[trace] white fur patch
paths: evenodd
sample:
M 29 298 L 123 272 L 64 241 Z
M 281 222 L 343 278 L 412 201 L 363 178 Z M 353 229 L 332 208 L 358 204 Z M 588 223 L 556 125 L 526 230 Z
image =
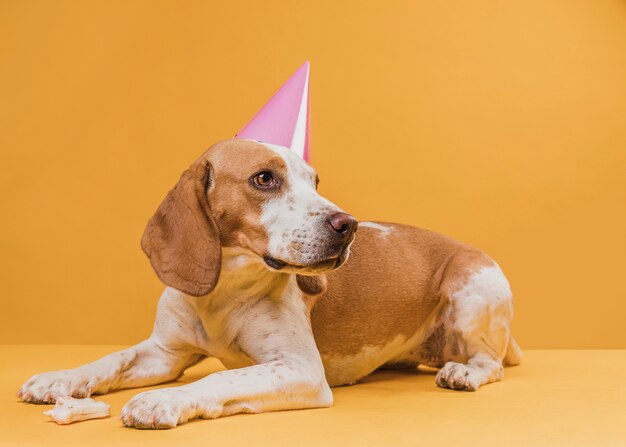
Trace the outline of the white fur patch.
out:
M 287 177 L 280 195 L 270 200 L 264 205 L 261 216 L 261 222 L 265 228 L 269 238 L 268 247 L 269 254 L 273 257 L 291 264 L 300 265 L 306 265 L 317 262 L 325 257 L 323 253 L 326 243 L 327 233 L 325 226 L 327 216 L 343 211 L 334 204 L 317 193 L 315 182 L 315 172 L 306 162 L 290 149 L 280 146 L 263 143 L 268 148 L 272 150 L 284 160 L 287 166 Z
M 374 222 L 364 221 L 366 222 L 361 222 L 359 223 L 359 227 L 363 227 L 375 229 L 380 231 L 384 237 L 385 237 L 393 231 L 390 227 Z
M 468 353 L 470 357 L 480 353 L 487 353 L 495 359 L 502 360 L 505 354 L 510 334 L 510 325 L 513 315 L 512 294 L 507 280 L 498 265 L 494 262 L 493 266 L 485 266 L 471 275 L 466 284 L 459 291 L 452 293 L 452 303 L 454 307 L 455 319 L 455 326 L 462 334 L 467 344 Z
M 333 355 L 327 355 L 323 356 L 323 361 L 326 366 L 326 375 L 331 386 L 335 386 L 351 384 L 366 376 L 386 362 L 400 355 L 406 351 L 407 339 L 404 335 L 398 335 L 390 342 L 381 346 L 364 346 L 359 353 L 351 356 Z
M 163 428 L 172 427 L 197 417 L 211 419 L 241 412 L 252 413 L 277 410 L 331 406 L 333 400 L 331 391 L 325 379 L 324 371 L 307 318 L 306 309 L 294 277 L 272 274 L 266 270 L 266 276 L 282 277 L 285 282 L 281 296 L 271 300 L 261 293 L 249 296 L 246 300 L 222 300 L 217 296 L 201 297 L 198 308 L 203 324 L 201 331 L 207 333 L 206 345 L 201 347 L 212 355 L 216 356 L 228 367 L 232 367 L 231 360 L 242 354 L 234 351 L 240 350 L 255 353 L 255 364 L 239 365 L 240 369 L 233 369 L 214 373 L 198 381 L 182 386 L 145 392 L 137 395 L 122 410 L 121 418 L 126 426 Z M 232 284 L 220 293 L 237 289 Z M 237 338 L 235 344 L 228 334 L 235 334 Z M 254 275 L 247 279 L 258 279 L 259 275 Z M 265 284 L 265 290 L 272 289 Z

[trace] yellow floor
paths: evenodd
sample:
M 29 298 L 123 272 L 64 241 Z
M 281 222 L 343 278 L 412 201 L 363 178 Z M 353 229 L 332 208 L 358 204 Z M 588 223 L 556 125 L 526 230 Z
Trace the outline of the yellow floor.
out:
M 122 406 L 139 390 L 126 390 L 96 398 L 111 404 L 113 417 L 63 426 L 48 422 L 42 412 L 51 406 L 20 403 L 14 396 L 21 383 L 34 373 L 80 365 L 121 347 L 117 346 L 64 346 L 0 345 L 0 446 L 56 445 L 75 446 L 93 445 L 112 446 L 220 446 L 370 446 L 518 446 L 562 445 L 567 446 L 626 445 L 626 350 L 602 351 L 526 351 L 523 365 L 506 369 L 505 381 L 486 386 L 475 393 L 445 390 L 435 387 L 433 372 L 378 372 L 355 386 L 334 389 L 335 405 L 328 409 L 291 411 L 256 415 L 239 415 L 216 420 L 195 421 L 172 430 L 160 431 L 145 431 L 123 428 L 117 418 Z M 215 361 L 206 361 L 187 372 L 179 383 L 191 382 L 220 367 Z

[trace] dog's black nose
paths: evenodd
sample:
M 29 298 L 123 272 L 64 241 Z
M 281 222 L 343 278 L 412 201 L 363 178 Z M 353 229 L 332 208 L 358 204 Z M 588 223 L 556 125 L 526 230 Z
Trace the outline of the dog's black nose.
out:
M 357 227 L 358 223 L 356 219 L 352 216 L 348 214 L 344 213 L 339 213 L 329 217 L 327 221 L 334 232 L 339 236 L 344 239 L 348 239 L 355 231 Z

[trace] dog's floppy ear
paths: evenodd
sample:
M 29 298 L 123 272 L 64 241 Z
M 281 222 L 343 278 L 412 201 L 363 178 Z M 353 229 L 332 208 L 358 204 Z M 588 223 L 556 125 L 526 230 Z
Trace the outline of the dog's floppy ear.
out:
M 301 291 L 305 294 L 310 296 L 314 296 L 319 295 L 325 292 L 327 287 L 327 280 L 326 275 L 322 274 L 320 275 L 314 276 L 296 275 L 296 282 Z
M 211 215 L 207 197 L 207 192 L 212 176 L 210 163 L 202 160 L 184 172 L 177 184 L 168 194 L 148 223 L 143 235 L 141 244 L 159 278 L 167 285 L 193 296 L 204 296 L 213 290 L 219 278 L 221 262 L 221 248 L 218 229 Z

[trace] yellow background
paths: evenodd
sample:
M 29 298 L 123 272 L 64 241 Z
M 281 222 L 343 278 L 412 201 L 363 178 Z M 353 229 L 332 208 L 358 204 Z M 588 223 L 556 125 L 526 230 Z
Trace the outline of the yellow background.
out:
M 1 1 L 0 9 L 0 343 L 133 343 L 149 334 L 161 286 L 138 245 L 143 226 L 182 170 L 213 142 L 232 136 L 306 58 L 312 61 L 311 81 L 313 162 L 322 177 L 321 192 L 359 218 L 396 221 L 434 229 L 480 247 L 497 259 L 508 275 L 516 297 L 515 333 L 523 348 L 626 348 L 624 276 L 626 237 L 626 3 L 620 0 L 420 1 L 316 1 L 307 2 Z

